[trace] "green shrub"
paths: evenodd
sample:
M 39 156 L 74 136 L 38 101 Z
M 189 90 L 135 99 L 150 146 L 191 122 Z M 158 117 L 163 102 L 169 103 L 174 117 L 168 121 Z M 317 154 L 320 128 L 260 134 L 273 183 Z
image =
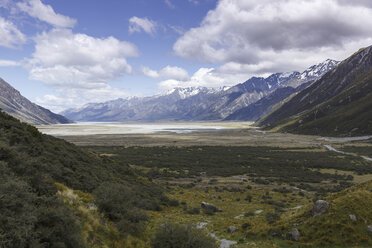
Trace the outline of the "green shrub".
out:
M 206 234 L 200 230 L 197 229 L 190 226 L 184 226 L 176 224 L 165 223 L 160 225 L 153 240 L 152 239 L 151 246 L 153 248 L 217 248 L 216 240 Z
M 191 214 L 200 214 L 200 209 L 198 208 L 194 208 L 186 210 L 186 213 Z
M 280 220 L 280 216 L 276 213 L 267 213 L 266 215 L 266 219 L 269 224 L 272 224 L 279 220 Z

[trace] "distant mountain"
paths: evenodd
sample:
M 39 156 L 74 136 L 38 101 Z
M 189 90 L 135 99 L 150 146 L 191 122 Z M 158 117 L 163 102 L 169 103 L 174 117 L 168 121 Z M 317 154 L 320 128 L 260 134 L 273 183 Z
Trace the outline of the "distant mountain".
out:
M 368 135 L 372 134 L 372 46 L 360 50 L 356 53 L 341 63 L 334 69 L 330 71 L 310 86 L 289 99 L 284 104 L 268 115 L 259 121 L 259 125 L 271 129 L 298 133 L 328 135 Z
M 262 116 L 273 108 L 277 104 L 296 92 L 296 89 L 288 86 L 288 87 L 279 88 L 272 93 L 264 97 L 258 101 L 244 108 L 239 109 L 224 119 L 224 120 L 229 121 L 235 120 L 246 121 L 256 121 Z
M 33 103 L 21 95 L 19 91 L 15 90 L 14 88 L 2 79 L 0 77 L 0 109 L 20 120 L 27 123 L 32 124 L 48 124 L 69 123 L 73 122 L 62 116 L 54 113 L 44 108 Z
M 264 97 L 258 101 L 246 107 L 239 109 L 230 115 L 225 118 L 225 120 L 232 121 L 232 120 L 239 121 L 256 121 L 270 111 L 279 103 L 287 98 L 294 93 L 298 92 L 302 90 L 308 86 L 327 72 L 339 64 L 338 61 L 328 59 L 328 60 L 313 66 L 301 73 L 295 72 L 290 74 L 287 81 L 286 79 L 284 83 L 279 80 L 283 78 L 283 74 L 274 74 L 268 78 L 275 79 L 275 77 L 278 83 L 269 85 L 270 89 L 275 89 L 270 94 Z M 272 82 L 273 80 L 268 81 Z
M 169 91 L 161 95 L 140 98 L 136 97 L 125 99 L 119 99 L 103 103 L 91 103 L 76 109 L 69 109 L 61 113 L 68 118 L 77 121 L 194 121 L 217 120 L 224 120 L 236 112 L 253 104 L 277 90 L 286 87 L 290 87 L 295 88 L 303 84 L 314 80 L 338 63 L 337 61 L 329 60 L 311 67 L 302 73 L 297 72 L 281 73 L 275 73 L 266 78 L 260 77 L 253 77 L 243 83 L 230 87 L 225 87 L 218 89 L 213 89 L 202 87 L 176 88 Z M 279 96 L 281 100 L 284 96 Z

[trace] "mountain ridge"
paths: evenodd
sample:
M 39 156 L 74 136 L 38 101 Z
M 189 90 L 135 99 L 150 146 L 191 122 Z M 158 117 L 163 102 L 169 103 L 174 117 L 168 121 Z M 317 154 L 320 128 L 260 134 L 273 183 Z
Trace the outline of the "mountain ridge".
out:
M 49 110 L 42 107 L 33 103 L 26 98 L 21 95 L 20 92 L 13 88 L 11 85 L 1 78 L 0 79 L 0 108 L 7 113 L 26 123 L 40 125 L 66 123 L 72 123 L 72 121 L 60 115 L 54 113 Z
M 218 89 L 201 87 L 175 88 L 163 94 L 143 98 L 135 97 L 124 99 L 118 99 L 102 103 L 91 103 L 75 109 L 69 109 L 60 113 L 74 121 L 183 121 L 215 121 L 224 120 L 235 112 L 247 107 L 272 93 L 277 89 L 289 86 L 295 88 L 305 83 L 312 81 L 337 64 L 339 62 L 332 60 L 327 60 L 323 62 L 313 66 L 302 72 L 275 73 L 265 78 L 261 77 L 253 77 L 244 82 L 231 87 L 223 87 Z

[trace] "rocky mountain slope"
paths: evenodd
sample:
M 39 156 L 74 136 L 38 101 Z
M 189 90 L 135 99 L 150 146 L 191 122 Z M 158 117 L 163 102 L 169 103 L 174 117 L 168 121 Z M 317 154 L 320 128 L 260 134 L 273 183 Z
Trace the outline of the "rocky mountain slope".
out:
M 296 88 L 305 83 L 313 81 L 335 66 L 339 62 L 330 60 L 324 62 L 313 66 L 302 73 L 297 72 L 283 73 L 276 73 L 266 78 L 258 77 L 253 77 L 245 82 L 231 87 L 226 87 L 219 89 L 211 89 L 203 87 L 189 88 L 176 88 L 164 94 L 150 97 L 139 98 L 119 99 L 103 103 L 91 103 L 77 109 L 69 109 L 61 113 L 65 116 L 73 120 L 80 121 L 185 121 L 222 120 L 226 118 L 230 120 L 248 120 L 244 115 L 235 115 L 235 118 L 227 118 L 237 111 L 247 107 L 279 89 L 286 87 Z M 275 97 L 267 107 L 267 109 L 289 95 L 284 92 L 279 97 Z M 254 114 L 255 118 L 268 111 L 265 109 L 260 112 Z M 275 93 L 279 95 L 282 90 Z
M 339 64 L 339 61 L 329 60 L 329 59 L 325 61 L 316 65 L 312 66 L 306 70 L 302 73 L 295 73 L 287 83 L 283 86 L 277 88 L 273 92 L 254 103 L 238 110 L 224 119 L 230 121 L 234 120 L 239 121 L 256 121 L 269 112 L 279 103 L 287 98 L 291 95 L 302 90 L 308 86 L 327 72 Z
M 27 123 L 32 124 L 48 124 L 69 123 L 73 122 L 62 116 L 54 113 L 44 108 L 33 103 L 21 95 L 19 91 L 16 90 L 10 85 L 2 79 L 0 77 L 0 109 L 10 114 L 20 120 Z
M 372 134 L 372 51 L 372 47 L 368 47 L 360 50 L 337 66 L 335 69 L 328 72 L 320 79 L 310 86 L 288 100 L 281 106 L 260 121 L 259 125 L 270 129 L 309 134 L 334 135 L 361 135 Z

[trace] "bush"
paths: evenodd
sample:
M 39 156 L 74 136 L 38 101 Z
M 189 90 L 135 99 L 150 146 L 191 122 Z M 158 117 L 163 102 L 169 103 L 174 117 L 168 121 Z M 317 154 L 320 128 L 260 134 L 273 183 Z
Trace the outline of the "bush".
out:
M 211 216 L 215 214 L 215 210 L 213 208 L 207 207 L 203 209 L 204 214 L 209 215 Z
M 243 231 L 244 230 L 252 226 L 251 225 L 248 221 L 247 223 L 243 223 L 242 226 Z
M 245 198 L 246 201 L 251 202 L 252 200 L 252 196 L 251 195 L 247 195 Z
M 217 248 L 216 240 L 199 230 L 190 226 L 184 226 L 176 224 L 165 223 L 160 225 L 153 240 L 152 239 L 151 246 L 153 248 Z
M 144 222 L 148 220 L 148 216 L 143 212 L 138 209 L 134 204 L 136 201 L 137 196 L 133 193 L 132 189 L 122 184 L 114 183 L 104 183 L 93 192 L 99 210 L 103 212 L 107 218 L 117 224 L 118 229 L 123 233 L 138 234 L 142 233 L 145 229 Z
M 247 212 L 243 215 L 246 217 L 254 216 L 255 215 L 254 212 L 250 211 L 251 212 Z
M 200 214 L 200 209 L 198 208 L 193 208 L 188 210 L 187 209 L 186 213 L 191 214 Z
M 179 205 L 179 201 L 177 200 L 172 200 L 174 199 L 170 200 L 169 201 L 169 206 L 174 207 L 178 207 Z
M 280 220 L 280 216 L 278 214 L 274 213 L 267 213 L 266 215 L 266 219 L 269 224 L 272 224 L 277 221 Z

